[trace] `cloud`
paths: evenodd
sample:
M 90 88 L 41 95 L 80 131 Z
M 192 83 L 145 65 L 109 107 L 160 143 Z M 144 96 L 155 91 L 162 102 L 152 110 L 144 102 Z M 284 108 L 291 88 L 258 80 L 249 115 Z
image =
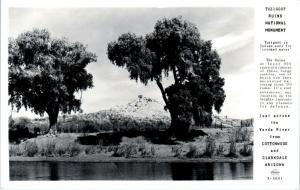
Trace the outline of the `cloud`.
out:
M 237 50 L 241 48 L 247 44 L 251 42 L 253 42 L 254 35 L 254 31 L 252 30 L 247 30 L 249 31 L 244 31 L 244 32 L 240 34 L 236 34 L 235 32 L 229 33 L 225 35 L 212 40 L 213 46 L 218 52 L 218 53 L 222 55 L 223 54 Z

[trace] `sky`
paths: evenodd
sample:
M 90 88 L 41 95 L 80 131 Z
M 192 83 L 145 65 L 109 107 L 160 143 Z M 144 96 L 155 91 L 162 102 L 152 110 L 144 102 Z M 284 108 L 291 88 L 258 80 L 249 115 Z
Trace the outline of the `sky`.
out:
M 224 89 L 226 94 L 226 98 L 220 114 L 235 118 L 249 118 L 254 116 L 253 107 L 255 88 L 253 81 L 255 75 L 254 68 L 254 9 L 250 8 L 240 8 L 236 7 L 232 8 L 203 8 L 69 8 L 71 9 L 61 8 L 44 9 L 40 8 L 11 8 L 9 11 L 9 36 L 15 38 L 23 32 L 31 30 L 35 28 L 45 28 L 49 30 L 52 37 L 66 37 L 71 41 L 78 41 L 88 46 L 87 50 L 95 53 L 98 57 L 97 62 L 88 65 L 86 70 L 94 76 L 94 87 L 83 92 L 82 97 L 82 109 L 84 113 L 95 112 L 103 109 L 107 109 L 117 105 L 126 104 L 141 95 L 163 101 L 159 89 L 153 81 L 146 86 L 130 79 L 127 70 L 111 64 L 107 57 L 107 46 L 109 42 L 114 41 L 122 34 L 129 32 L 139 35 L 144 35 L 153 31 L 156 21 L 163 18 L 169 18 L 180 16 L 196 25 L 200 32 L 201 38 L 205 40 L 211 40 L 222 60 L 220 73 L 221 77 L 225 78 L 225 84 Z M 36 117 L 31 112 L 21 109 L 18 113 L 14 111 L 12 116 L 19 116 Z M 164 83 L 169 84 L 172 79 L 165 79 Z

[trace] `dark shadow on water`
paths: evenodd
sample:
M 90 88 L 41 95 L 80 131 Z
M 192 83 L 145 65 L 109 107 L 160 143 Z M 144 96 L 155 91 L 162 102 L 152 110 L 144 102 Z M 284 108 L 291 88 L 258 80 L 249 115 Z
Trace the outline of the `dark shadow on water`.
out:
M 237 177 L 237 163 L 230 163 L 229 166 L 230 164 L 230 169 L 232 176 L 233 179 L 236 179 Z
M 170 163 L 171 167 L 172 179 L 175 180 L 213 180 L 213 163 Z
M 59 180 L 58 166 L 57 162 L 50 162 L 49 164 L 49 168 L 50 172 L 49 171 L 50 175 L 50 180 Z

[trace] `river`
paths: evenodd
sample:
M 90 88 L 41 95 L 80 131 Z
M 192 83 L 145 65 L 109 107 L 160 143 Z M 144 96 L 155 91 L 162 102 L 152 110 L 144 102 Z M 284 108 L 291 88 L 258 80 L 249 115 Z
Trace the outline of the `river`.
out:
M 45 162 L 33 161 L 35 162 L 10 161 L 10 180 L 228 180 L 253 179 L 253 163 L 222 163 L 218 162 L 214 163 L 200 163 L 166 162 L 159 163 L 155 162 L 113 162 L 109 163 L 105 162 Z

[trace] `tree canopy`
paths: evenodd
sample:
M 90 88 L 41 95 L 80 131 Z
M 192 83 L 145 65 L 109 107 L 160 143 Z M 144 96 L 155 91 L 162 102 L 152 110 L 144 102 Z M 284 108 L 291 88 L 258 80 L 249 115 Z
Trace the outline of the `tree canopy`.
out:
M 27 109 L 31 109 L 34 113 L 42 115 L 46 112 L 49 116 L 50 122 L 50 127 L 56 124 L 57 118 L 59 112 L 67 113 L 79 111 L 81 104 L 81 99 L 75 97 L 75 93 L 93 87 L 93 76 L 85 69 L 88 64 L 97 60 L 96 55 L 88 51 L 86 46 L 79 42 L 71 42 L 65 38 L 51 38 L 50 33 L 44 29 L 35 29 L 32 31 L 28 31 L 21 34 L 15 39 L 10 39 L 8 47 L 9 55 L 8 61 L 9 67 L 9 103 L 19 109 L 23 106 Z
M 197 28 L 194 24 L 179 17 L 170 19 L 165 19 L 158 20 L 154 27 L 154 31 L 144 36 L 138 36 L 132 33 L 123 34 L 115 41 L 108 44 L 108 57 L 112 63 L 120 67 L 124 67 L 128 70 L 130 78 L 134 80 L 139 81 L 146 85 L 150 81 L 155 81 L 159 88 L 166 105 L 166 108 L 170 113 L 172 121 L 172 126 L 182 125 L 190 125 L 193 118 L 196 124 L 210 124 L 213 107 L 219 113 L 225 99 L 225 93 L 223 89 L 224 83 L 224 79 L 220 77 L 219 71 L 221 64 L 221 60 L 216 50 L 213 50 L 211 41 L 206 41 L 200 38 L 200 34 Z M 168 77 L 170 74 L 174 79 L 174 83 L 165 88 L 162 82 L 162 77 Z

